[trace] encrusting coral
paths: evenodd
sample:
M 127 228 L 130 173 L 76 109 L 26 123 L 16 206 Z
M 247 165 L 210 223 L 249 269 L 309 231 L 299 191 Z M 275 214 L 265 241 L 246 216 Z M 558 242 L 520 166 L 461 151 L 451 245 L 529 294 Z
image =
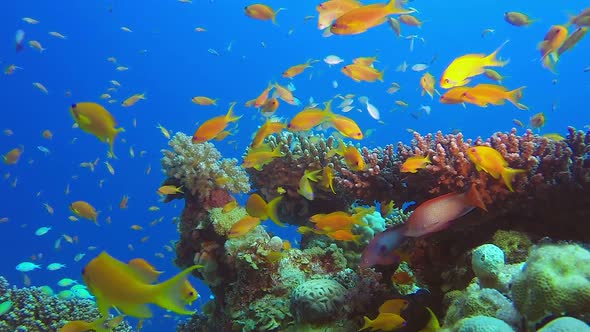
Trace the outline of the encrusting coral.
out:
M 511 292 L 515 305 L 529 323 L 536 323 L 550 315 L 560 315 L 565 313 L 569 316 L 588 319 L 590 315 L 590 251 L 580 245 L 563 243 L 565 244 L 542 244 L 533 248 L 522 272 L 514 277 Z
M 62 299 L 53 295 L 49 295 L 40 288 L 36 287 L 22 288 L 11 287 L 5 278 L 0 277 L 0 303 L 11 301 L 12 305 L 8 310 L 0 316 L 0 331 L 13 331 L 17 332 L 34 331 L 56 331 L 70 321 L 79 320 L 92 321 L 100 317 L 96 304 L 90 300 L 71 298 L 73 299 Z M 117 332 L 132 331 L 131 327 L 124 321 L 113 330 Z

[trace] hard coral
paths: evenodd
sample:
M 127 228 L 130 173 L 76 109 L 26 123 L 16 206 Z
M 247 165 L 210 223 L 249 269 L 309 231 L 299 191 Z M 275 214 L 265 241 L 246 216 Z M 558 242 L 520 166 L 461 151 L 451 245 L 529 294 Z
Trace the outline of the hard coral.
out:
M 542 244 L 532 249 L 523 271 L 514 278 L 512 288 L 512 297 L 517 308 L 530 323 L 535 323 L 550 315 L 560 315 L 565 313 L 573 317 L 590 317 L 590 251 L 576 244 Z
M 183 186 L 189 190 L 192 195 L 198 195 L 201 197 L 209 197 L 211 190 L 215 188 L 221 188 L 234 193 L 242 193 L 249 192 L 250 188 L 249 180 L 247 175 L 242 168 L 237 165 L 237 159 L 232 159 L 222 158 L 220 152 L 215 148 L 213 144 L 207 142 L 203 143 L 192 144 L 191 137 L 179 132 L 169 141 L 169 145 L 173 150 L 162 150 L 164 156 L 161 160 L 162 167 L 166 175 L 170 178 L 178 179 Z
M 75 299 L 61 299 L 56 296 L 48 295 L 40 288 L 35 287 L 25 288 L 10 287 L 8 281 L 4 278 L 0 276 L 0 303 L 7 301 L 12 301 L 13 305 L 10 310 L 2 315 L 0 322 L 0 331 L 55 331 L 64 325 L 69 321 L 78 320 L 92 321 L 100 317 L 99 313 L 94 302 L 89 300 Z M 133 331 L 127 323 L 123 321 L 114 331 L 120 332 L 125 331 Z
M 319 323 L 323 322 L 336 320 L 346 314 L 345 303 L 346 288 L 334 280 L 328 279 L 315 279 L 306 282 L 298 286 L 291 294 L 291 310 L 295 319 L 299 322 Z

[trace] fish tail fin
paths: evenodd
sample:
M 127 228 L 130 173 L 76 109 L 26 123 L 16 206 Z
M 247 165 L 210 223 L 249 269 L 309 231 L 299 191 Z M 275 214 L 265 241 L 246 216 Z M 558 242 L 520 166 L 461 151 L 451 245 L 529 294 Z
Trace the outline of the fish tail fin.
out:
M 287 9 L 285 8 L 280 8 L 278 9 L 274 12 L 274 13 L 272 17 L 272 23 L 278 26 L 278 23 L 276 21 L 276 16 L 280 11 L 285 10 Z
M 236 102 L 232 102 L 230 105 L 230 107 L 225 117 L 228 123 L 230 122 L 234 122 L 241 118 L 243 116 L 235 116 L 233 109 L 236 104 Z
M 153 294 L 153 303 L 154 303 L 163 308 L 179 314 L 190 315 L 195 313 L 193 311 L 185 309 L 186 299 L 192 295 L 188 294 L 183 294 L 183 291 L 187 289 L 186 284 L 188 276 L 196 269 L 202 267 L 202 265 L 194 265 L 184 270 L 175 276 L 159 284 L 152 286 Z
M 512 103 L 518 107 L 520 99 L 523 97 L 523 92 L 522 92 L 526 87 L 527 86 L 522 86 L 518 88 L 507 92 L 507 96 L 506 99 L 507 99 Z
M 281 150 L 281 146 L 279 145 L 278 144 L 272 152 L 271 151 L 272 156 L 277 157 L 281 157 L 285 156 L 285 152 L 284 154 Z
M 377 72 L 379 73 L 377 79 L 382 82 L 384 82 L 384 78 L 383 78 L 385 70 L 381 70 L 383 71 Z
M 330 99 L 330 100 L 324 103 L 324 110 L 323 110 L 327 117 L 331 117 L 335 114 L 332 111 L 331 102 L 332 104 L 332 99 Z
M 386 6 L 387 11 L 388 9 L 389 15 L 394 14 L 409 14 L 413 12 L 414 11 L 409 10 L 409 11 L 404 9 L 399 6 L 396 0 L 389 0 Z
M 544 68 L 546 68 L 555 74 L 557 73 L 555 67 L 555 66 L 557 63 L 558 57 L 553 57 L 552 58 L 551 54 L 546 54 L 542 59 L 542 64 Z
M 487 212 L 488 211 L 477 189 L 475 184 L 472 184 L 471 188 L 470 189 L 467 194 L 467 199 L 470 204 L 479 208 Z
M 503 61 L 497 58 L 497 56 L 499 52 L 509 41 L 510 40 L 506 40 L 505 42 L 500 45 L 497 49 L 485 58 L 484 65 L 487 66 L 497 66 L 502 67 L 509 63 L 509 60 L 507 60 Z
M 370 320 L 367 316 L 364 316 L 364 323 L 363 327 L 362 327 L 357 331 L 361 331 L 366 329 L 370 327 L 373 322 L 374 321 Z
M 505 183 L 508 189 L 512 192 L 514 192 L 513 188 L 512 183 L 514 179 L 517 174 L 526 172 L 526 170 L 524 169 L 513 169 L 508 167 L 504 167 L 501 173 L 501 176 Z
M 114 159 L 118 159 L 117 158 L 114 152 L 114 143 L 115 139 L 119 133 L 123 132 L 126 130 L 122 127 L 121 127 L 113 130 L 112 134 L 107 138 L 109 146 L 109 150 L 110 156 L 111 154 Z
M 110 332 L 113 330 L 109 327 L 105 327 L 105 325 L 106 321 L 107 323 L 108 315 L 103 315 L 103 316 L 99 318 L 92 322 L 91 323 L 92 330 L 98 332 Z
M 321 177 L 321 175 L 319 179 L 318 176 L 318 175 L 322 170 L 321 169 L 312 171 L 305 170 L 304 173 L 304 177 L 305 177 L 309 180 L 313 181 L 314 182 L 318 182 Z
M 278 208 L 279 204 L 283 197 L 281 196 L 277 196 L 277 197 L 270 201 L 267 206 L 267 210 L 266 212 L 269 218 L 276 224 L 282 227 L 286 226 L 279 220 L 278 215 Z

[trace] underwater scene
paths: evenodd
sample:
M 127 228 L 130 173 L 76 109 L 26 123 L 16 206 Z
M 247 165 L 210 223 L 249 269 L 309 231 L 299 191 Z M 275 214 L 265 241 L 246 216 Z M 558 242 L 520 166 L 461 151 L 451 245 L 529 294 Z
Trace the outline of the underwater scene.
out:
M 590 332 L 590 48 L 590 4 L 586 1 L 355 0 L 301 1 L 269 0 L 263 3 L 236 0 L 56 1 L 4 1 L 0 23 L 0 156 L 0 332 L 167 331 L 318 331 L 481 332 L 503 331 Z

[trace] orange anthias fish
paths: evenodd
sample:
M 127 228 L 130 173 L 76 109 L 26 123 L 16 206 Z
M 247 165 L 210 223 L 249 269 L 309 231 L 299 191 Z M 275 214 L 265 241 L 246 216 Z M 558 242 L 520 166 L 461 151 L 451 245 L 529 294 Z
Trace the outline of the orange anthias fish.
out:
M 103 142 L 108 142 L 110 149 L 110 153 L 114 156 L 113 146 L 115 138 L 119 133 L 125 130 L 122 128 L 115 128 L 117 123 L 113 115 L 100 105 L 92 102 L 84 102 L 80 103 L 74 104 L 70 107 L 70 112 L 75 121 L 81 129 L 97 137 Z
M 332 148 L 329 152 L 328 150 L 327 159 L 337 154 L 343 157 L 346 164 L 351 170 L 356 171 L 361 171 L 365 169 L 365 162 L 362 156 L 356 147 L 352 146 L 353 145 L 348 146 L 341 140 L 339 140 L 339 144 L 338 148 Z
M 323 30 L 331 26 L 332 22 L 336 19 L 341 16 L 345 13 L 362 5 L 359 1 L 353 0 L 329 0 L 318 5 L 316 8 L 319 14 L 318 21 L 318 29 Z
M 552 72 L 555 72 L 555 66 L 559 59 L 558 50 L 564 43 L 568 36 L 568 30 L 566 27 L 559 25 L 553 25 L 546 34 L 543 41 L 538 44 L 538 48 L 541 53 L 541 59 L 543 66 L 548 69 Z
M 4 163 L 10 165 L 16 164 L 19 160 L 22 154 L 23 150 L 24 149 L 18 148 L 14 148 L 2 156 Z
M 310 217 L 310 221 L 315 224 L 315 228 L 327 232 L 331 232 L 339 230 L 352 230 L 353 225 L 366 226 L 368 225 L 363 221 L 363 217 L 371 211 L 369 210 L 364 212 L 360 212 L 353 215 L 343 211 L 337 211 L 327 214 L 316 214 Z
M 497 54 L 508 41 L 506 41 L 497 49 L 489 55 L 481 54 L 469 54 L 461 56 L 453 60 L 445 70 L 440 80 L 440 86 L 445 89 L 449 89 L 455 87 L 463 86 L 470 82 L 470 78 L 484 73 L 487 66 L 488 67 L 501 67 L 507 64 L 509 62 L 496 59 Z
M 200 143 L 208 141 L 216 137 L 223 132 L 226 128 L 231 122 L 235 122 L 243 116 L 235 116 L 233 113 L 233 109 L 235 105 L 235 102 L 231 104 L 229 109 L 226 115 L 218 116 L 210 119 L 204 122 L 195 132 L 192 139 L 192 143 Z
M 254 100 L 253 105 L 255 107 L 259 107 L 263 106 L 266 102 L 268 98 L 270 90 L 275 86 L 269 82 L 269 83 L 266 89 Z
M 328 118 L 329 121 L 332 126 L 342 135 L 349 138 L 359 140 L 363 139 L 364 135 L 357 123 L 352 119 L 342 115 L 334 114 Z
M 289 68 L 285 71 L 282 74 L 283 77 L 288 78 L 292 78 L 302 73 L 305 69 L 310 68 L 313 63 L 318 62 L 318 60 L 308 59 L 305 63 L 296 65 Z
M 344 66 L 341 70 L 341 72 L 352 79 L 356 82 L 362 82 L 360 81 L 370 82 L 374 82 L 378 80 L 383 82 L 383 78 L 384 72 L 363 64 L 351 64 Z
M 331 110 L 331 100 L 327 102 L 326 101 L 324 110 L 317 108 L 313 108 L 305 109 L 296 114 L 287 125 L 288 130 L 292 132 L 308 131 L 317 126 L 328 120 L 333 114 Z
M 537 129 L 543 127 L 545 124 L 546 119 L 544 114 L 543 111 L 532 116 L 529 121 L 532 128 Z
M 92 205 L 85 201 L 76 201 L 70 204 L 70 210 L 75 214 L 80 217 L 82 217 L 88 219 L 92 221 L 96 224 L 98 225 L 97 221 L 97 217 L 98 213 L 94 207 Z
M 503 86 L 491 84 L 479 84 L 464 92 L 463 97 L 463 101 L 482 107 L 487 107 L 488 104 L 497 105 L 503 105 L 507 99 L 518 108 L 522 110 L 528 110 L 527 106 L 519 102 L 523 95 L 522 91 L 525 87 L 525 86 L 509 91 Z
M 278 99 L 276 98 L 270 98 L 263 104 L 260 110 L 261 114 L 266 117 L 271 117 L 278 108 L 280 104 Z
M 255 135 L 251 143 L 251 147 L 255 148 L 260 146 L 263 143 L 264 139 L 270 135 L 278 133 L 285 129 L 286 125 L 281 122 L 271 120 L 273 119 L 268 119 L 258 130 Z
M 335 22 L 331 25 L 330 32 L 339 35 L 350 35 L 363 33 L 369 29 L 385 23 L 389 15 L 398 14 L 405 14 L 410 12 L 398 7 L 395 0 L 391 0 L 387 3 L 382 3 L 366 5 L 352 9 L 337 18 Z
M 135 271 L 126 264 L 114 258 L 104 251 L 99 255 L 90 261 L 81 272 L 86 285 L 95 297 L 99 312 L 103 316 L 107 316 L 110 308 L 115 307 L 123 313 L 138 318 L 149 318 L 153 316 L 148 304 L 155 304 L 163 308 L 179 314 L 190 315 L 195 312 L 186 309 L 184 304 L 196 294 L 196 290 L 189 284 L 187 286 L 187 278 L 193 271 L 201 266 L 195 265 L 184 270 L 169 280 L 156 284 L 149 284 L 137 276 Z
M 241 237 L 247 234 L 261 223 L 260 218 L 250 216 L 246 215 L 232 226 L 228 234 L 228 238 L 234 238 Z
M 517 174 L 526 172 L 528 170 L 522 169 L 513 169 L 509 167 L 507 162 L 501 154 L 496 150 L 487 146 L 476 146 L 468 148 L 466 155 L 474 163 L 478 171 L 482 170 L 491 175 L 493 178 L 498 179 L 501 177 L 504 181 L 508 189 L 512 192 L 514 191 L 512 184 L 514 178 Z
M 424 157 L 422 156 L 414 156 L 410 157 L 404 161 L 404 162 L 401 166 L 400 171 L 403 173 L 416 173 L 419 169 L 423 169 L 424 168 L 429 164 L 431 163 L 430 157 L 428 155 Z
M 272 151 L 269 145 L 264 145 L 264 144 L 256 148 L 250 148 L 247 153 L 243 160 L 242 167 L 245 168 L 253 168 L 258 171 L 261 171 L 264 166 L 272 161 L 273 159 L 285 156 L 285 153 L 282 152 L 279 144 Z
M 440 98 L 440 102 L 443 104 L 464 104 L 465 101 L 463 99 L 465 92 L 469 91 L 472 88 L 468 87 L 462 87 L 464 86 L 460 87 L 456 87 L 452 88 L 444 93 Z
M 244 10 L 245 14 L 250 17 L 255 19 L 262 20 L 271 20 L 276 25 L 276 14 L 285 8 L 280 8 L 275 11 L 267 5 L 261 4 L 253 4 L 245 7 Z
M 376 330 L 389 331 L 393 331 L 400 328 L 405 326 L 406 322 L 404 318 L 397 314 L 393 313 L 380 313 L 373 321 L 366 316 L 364 316 L 364 325 L 358 330 L 361 331 L 369 328 L 373 331 Z
M 284 87 L 277 83 L 274 84 L 275 90 L 275 92 L 273 92 L 273 98 L 278 97 L 282 100 L 291 105 L 298 105 L 299 101 L 294 97 L 292 91 L 289 89 Z

